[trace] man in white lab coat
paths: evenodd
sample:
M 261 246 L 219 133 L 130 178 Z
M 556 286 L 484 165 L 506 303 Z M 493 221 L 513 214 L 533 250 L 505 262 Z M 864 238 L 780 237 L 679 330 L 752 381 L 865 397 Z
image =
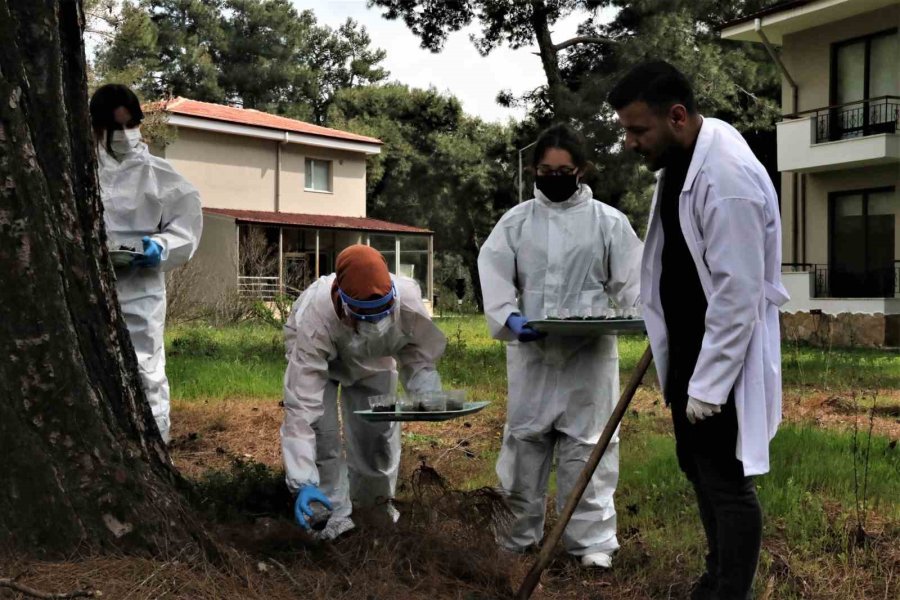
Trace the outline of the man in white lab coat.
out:
M 641 292 L 646 324 L 664 396 L 672 411 L 679 465 L 694 486 L 708 543 L 707 570 L 691 592 L 694 599 L 748 600 L 761 545 L 762 515 L 752 478 L 769 470 L 769 445 L 781 418 L 780 344 L 778 307 L 788 300 L 780 279 L 781 239 L 778 199 L 770 178 L 739 133 L 727 123 L 698 115 L 690 84 L 681 72 L 661 60 L 635 66 L 615 87 L 608 98 L 625 130 L 625 147 L 642 155 L 651 170 L 660 170 L 643 256 Z

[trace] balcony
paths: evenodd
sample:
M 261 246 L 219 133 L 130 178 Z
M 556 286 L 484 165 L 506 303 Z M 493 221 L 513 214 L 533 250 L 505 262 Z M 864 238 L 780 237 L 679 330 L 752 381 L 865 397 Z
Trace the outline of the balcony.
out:
M 842 271 L 825 264 L 801 263 L 782 263 L 782 273 L 810 273 L 812 285 L 811 291 L 813 298 L 849 298 L 853 297 L 872 298 L 900 298 L 900 260 L 895 260 L 893 264 L 880 268 L 861 273 Z
M 864 274 L 837 273 L 827 265 L 803 263 L 782 264 L 782 281 L 790 297 L 789 302 L 780 308 L 783 313 L 818 313 L 830 315 L 852 314 L 891 315 L 891 319 L 896 319 L 896 315 L 900 315 L 900 261 L 895 261 L 893 266 Z M 859 289 L 848 289 L 848 274 L 850 279 L 856 278 L 862 285 Z
M 900 163 L 900 96 L 885 96 L 836 106 L 831 106 L 786 116 L 784 121 L 777 124 L 778 166 L 780 171 L 814 172 L 836 169 L 846 169 L 896 163 Z

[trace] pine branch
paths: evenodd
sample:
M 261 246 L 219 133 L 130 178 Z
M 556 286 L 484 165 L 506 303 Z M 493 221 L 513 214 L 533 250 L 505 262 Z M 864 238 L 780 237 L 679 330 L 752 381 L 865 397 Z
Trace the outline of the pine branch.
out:
M 583 44 L 617 44 L 617 41 L 609 38 L 594 36 L 577 36 L 554 45 L 553 48 L 557 51 L 559 51 L 574 45 Z

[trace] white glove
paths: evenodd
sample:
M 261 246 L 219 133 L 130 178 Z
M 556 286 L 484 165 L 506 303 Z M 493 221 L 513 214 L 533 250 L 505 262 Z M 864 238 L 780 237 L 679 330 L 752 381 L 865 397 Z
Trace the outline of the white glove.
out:
M 692 424 L 705 419 L 719 413 L 722 410 L 720 405 L 705 402 L 689 396 L 689 399 L 686 410 L 686 414 L 688 421 Z

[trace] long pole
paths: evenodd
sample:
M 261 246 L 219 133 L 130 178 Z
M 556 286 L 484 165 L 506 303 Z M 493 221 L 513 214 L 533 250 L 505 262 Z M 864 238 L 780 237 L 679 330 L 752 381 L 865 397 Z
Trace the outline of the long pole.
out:
M 539 556 L 521 584 L 516 596 L 517 600 L 528 600 L 540 580 L 541 575 L 551 561 L 558 543 L 597 467 L 610 443 L 652 360 L 652 351 L 648 345 L 638 363 L 610 418 L 577 481 L 553 529 L 543 544 Z
M 518 203 L 522 204 L 523 198 L 524 183 L 523 180 L 523 174 L 522 153 L 536 144 L 536 142 L 531 142 L 531 143 L 518 150 Z

